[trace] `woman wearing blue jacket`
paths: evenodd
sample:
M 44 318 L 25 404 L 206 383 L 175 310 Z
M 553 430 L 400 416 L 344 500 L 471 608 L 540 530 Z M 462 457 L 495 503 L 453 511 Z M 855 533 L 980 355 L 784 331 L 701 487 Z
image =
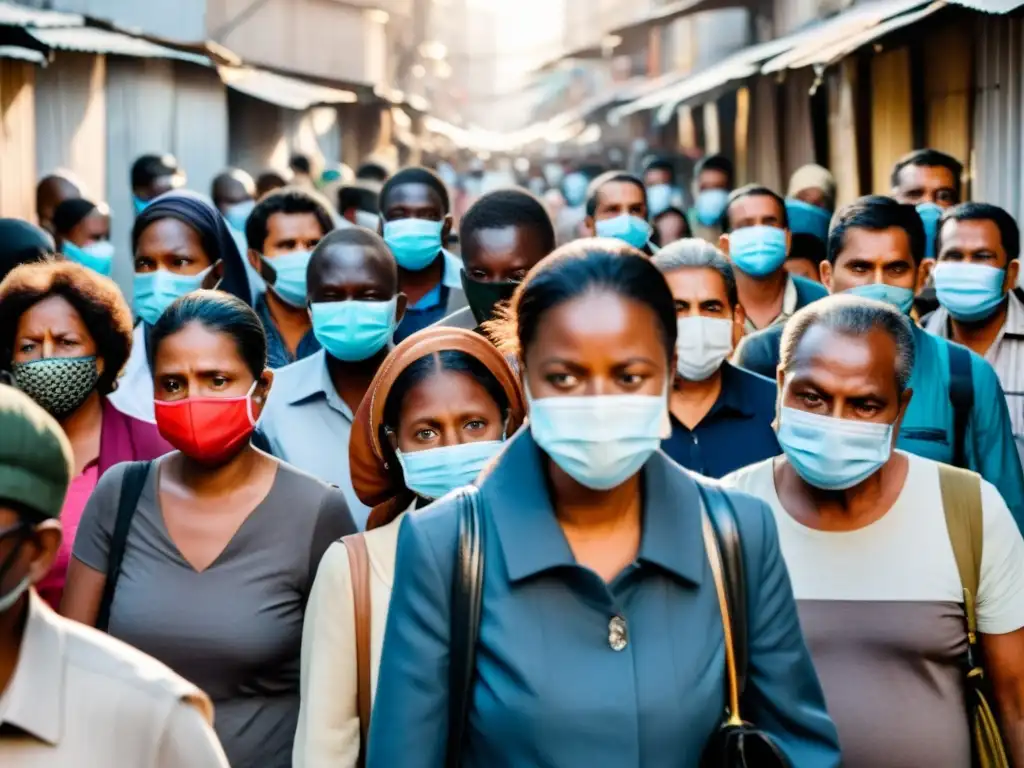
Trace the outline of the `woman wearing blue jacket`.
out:
M 697 481 L 657 450 L 668 428 L 667 394 L 675 367 L 676 315 L 672 297 L 659 272 L 632 247 L 589 239 L 562 248 L 535 268 L 513 298 L 508 340 L 515 346 L 530 408 L 530 421 L 478 480 L 485 558 L 481 621 L 465 736 L 458 745 L 463 768 L 590 767 L 696 768 L 705 746 L 722 723 L 726 700 L 725 647 L 715 582 L 702 536 L 702 508 Z M 399 535 L 397 566 L 370 733 L 368 764 L 373 768 L 437 768 L 445 764 L 448 723 L 450 646 L 453 579 L 457 556 L 459 504 L 450 498 L 408 516 Z M 745 718 L 769 736 L 794 767 L 839 766 L 838 739 L 803 639 L 771 512 L 762 501 L 726 490 L 737 517 L 745 570 L 749 659 L 741 710 Z

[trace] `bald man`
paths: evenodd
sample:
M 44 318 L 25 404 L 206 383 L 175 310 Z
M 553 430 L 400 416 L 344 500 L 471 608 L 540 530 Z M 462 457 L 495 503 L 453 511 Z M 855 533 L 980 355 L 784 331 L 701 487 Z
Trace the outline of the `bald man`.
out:
M 58 171 L 46 176 L 38 182 L 36 193 L 36 208 L 37 218 L 40 226 L 52 235 L 56 235 L 53 224 L 53 214 L 57 206 L 66 200 L 82 197 L 82 191 L 79 184 L 73 180 L 70 174 Z
M 380 235 L 360 227 L 333 231 L 317 244 L 308 267 L 307 298 L 314 332 L 322 350 L 276 371 L 274 388 L 262 416 L 260 437 L 273 455 L 343 490 L 353 517 L 360 529 L 364 527 L 369 510 L 360 502 L 353 491 L 348 462 L 348 442 L 354 414 L 381 363 L 387 355 L 395 329 L 404 315 L 407 302 L 398 285 L 398 265 Z

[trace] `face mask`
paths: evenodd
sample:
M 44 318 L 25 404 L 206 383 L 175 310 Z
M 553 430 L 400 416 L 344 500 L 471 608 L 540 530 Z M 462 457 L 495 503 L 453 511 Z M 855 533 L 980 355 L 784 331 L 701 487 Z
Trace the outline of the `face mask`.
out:
M 150 201 L 146 201 L 134 195 L 133 196 L 133 206 L 136 216 L 140 215 L 148 206 L 150 203 Z
M 642 249 L 648 242 L 651 230 L 648 222 L 640 217 L 627 214 L 622 214 L 613 218 L 596 220 L 595 224 L 596 236 L 618 239 L 638 249 Z
M 698 222 L 702 225 L 708 227 L 717 226 L 720 222 L 726 208 L 729 192 L 722 189 L 708 189 L 700 192 L 696 197 L 694 208 Z
M 463 271 L 461 277 L 466 298 L 475 319 L 479 325 L 494 318 L 496 304 L 509 301 L 520 282 L 508 280 L 495 282 L 478 281 L 470 277 Z
M 786 231 L 777 227 L 762 225 L 739 228 L 729 234 L 729 258 L 737 269 L 755 278 L 765 277 L 772 274 L 782 267 L 786 257 Z
M 855 287 L 845 292 L 850 294 L 883 302 L 895 307 L 903 314 L 909 314 L 915 297 L 913 290 L 907 288 L 894 286 L 882 283 L 874 283 Z
M 235 204 L 229 207 L 224 213 L 224 218 L 231 227 L 237 231 L 244 232 L 247 220 L 254 209 L 256 204 L 254 200 L 247 200 Z
M 567 203 L 570 207 L 579 207 L 584 203 L 588 184 L 586 177 L 579 173 L 569 173 L 563 180 L 562 190 Z
M 674 190 L 669 184 L 658 184 L 647 188 L 646 193 L 647 195 L 648 207 L 651 217 L 656 217 L 673 205 L 672 202 L 674 194 Z
M 171 303 L 186 294 L 201 288 L 203 281 L 212 268 L 212 266 L 195 275 L 181 275 L 162 269 L 147 273 L 136 273 L 134 277 L 134 307 L 137 315 L 150 325 L 155 323 Z
M 941 207 L 934 203 L 922 203 L 915 207 L 923 223 L 925 232 L 926 251 L 925 258 L 935 258 L 935 250 L 937 235 L 939 221 L 944 211 Z
M 71 358 L 46 358 L 29 362 L 12 364 L 11 371 L 15 385 L 58 420 L 77 410 L 93 391 L 99 377 L 96 356 Z
M 893 425 L 858 421 L 824 416 L 782 406 L 777 431 L 778 441 L 790 463 L 801 477 L 812 486 L 827 490 L 842 490 L 855 486 L 873 474 L 888 461 L 891 451 Z
M 402 219 L 385 222 L 383 226 L 383 238 L 394 255 L 400 267 L 408 271 L 417 272 L 427 268 L 438 256 L 442 247 L 441 236 L 444 222 L 422 219 Z
M 300 250 L 283 255 L 272 257 L 265 257 L 275 271 L 276 277 L 272 285 L 275 294 L 292 307 L 301 308 L 307 304 L 307 268 L 312 255 L 310 251 Z
M 551 397 L 533 400 L 527 391 L 531 432 L 536 442 L 561 469 L 582 485 L 593 490 L 607 490 L 618 486 L 637 473 L 671 432 L 666 396 L 630 395 Z
M 108 241 L 96 241 L 81 248 L 70 241 L 65 241 L 62 246 L 62 251 L 68 260 L 79 264 L 103 276 L 109 277 L 112 269 L 112 262 L 115 250 L 113 245 Z
M 369 229 L 375 232 L 379 229 L 380 217 L 376 214 L 371 212 L 360 210 L 356 210 L 355 215 L 355 224 L 362 227 Z
M 964 322 L 975 322 L 988 318 L 999 308 L 1005 297 L 1003 288 L 1006 278 L 1006 271 L 986 265 L 954 262 L 939 262 L 933 271 L 935 287 L 938 300 L 954 319 Z
M 397 298 L 387 301 L 360 301 L 354 300 L 311 303 L 312 323 L 315 337 L 331 356 L 341 361 L 359 361 L 368 359 L 381 350 L 391 338 L 397 325 L 395 321 Z
M 692 316 L 677 319 L 678 336 L 677 341 L 677 370 L 684 379 L 691 381 L 704 381 L 717 371 L 732 352 L 733 320 L 727 319 Z
M 500 451 L 504 443 L 500 441 L 480 441 L 435 448 L 409 453 L 395 452 L 402 468 L 406 486 L 419 496 L 431 500 L 440 498 L 455 489 L 472 484 L 483 469 Z
M 251 398 L 256 386 L 255 381 L 248 394 L 241 397 L 193 397 L 183 400 L 168 402 L 155 400 L 155 418 L 159 433 L 174 447 L 193 460 L 206 464 L 218 464 L 232 457 L 248 442 L 256 424 L 253 414 Z
M 795 199 L 786 199 L 785 204 L 790 231 L 794 234 L 809 234 L 823 242 L 827 241 L 831 217 L 829 212 L 817 206 Z

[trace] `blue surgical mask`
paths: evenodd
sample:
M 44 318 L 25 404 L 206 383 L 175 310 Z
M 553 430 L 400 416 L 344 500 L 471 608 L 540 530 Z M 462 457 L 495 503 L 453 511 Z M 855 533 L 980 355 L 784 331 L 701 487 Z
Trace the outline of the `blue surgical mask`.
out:
M 831 217 L 829 212 L 819 207 L 800 200 L 786 199 L 785 204 L 790 231 L 794 234 L 810 234 L 823 242 L 827 241 Z
M 256 204 L 254 200 L 247 200 L 235 204 L 229 207 L 224 213 L 224 218 L 231 227 L 240 232 L 244 232 L 247 220 L 254 209 Z
M 136 216 L 140 215 L 143 211 L 147 208 L 151 201 L 147 201 L 143 200 L 137 196 L 133 195 L 132 202 L 133 200 L 133 206 Z
M 826 490 L 843 490 L 853 487 L 871 476 L 887 462 L 891 455 L 893 425 L 824 416 L 782 406 L 776 431 L 779 443 L 789 462 L 803 479 L 812 486 Z
M 647 188 L 646 192 L 649 212 L 652 218 L 656 217 L 672 206 L 675 192 L 672 186 L 668 184 L 657 184 Z
M 710 227 L 718 225 L 726 209 L 729 193 L 726 189 L 708 189 L 700 192 L 695 199 L 694 210 L 698 221 L 702 226 Z
M 628 214 L 622 214 L 612 218 L 595 220 L 595 229 L 597 237 L 602 237 L 618 239 L 638 249 L 642 249 L 648 242 L 651 231 L 649 223 L 644 219 Z
M 926 251 L 925 258 L 935 258 L 935 251 L 938 227 L 939 221 L 944 211 L 941 207 L 934 203 L 920 203 L 916 209 L 922 221 L 925 232 Z
M 200 289 L 206 276 L 213 267 L 209 267 L 196 275 L 180 275 L 161 269 L 147 273 L 136 273 L 134 279 L 134 297 L 133 301 L 135 312 L 145 322 L 150 325 L 155 323 L 171 303 L 180 297 L 192 291 Z
M 424 219 L 410 218 L 384 222 L 383 229 L 384 240 L 394 255 L 400 267 L 411 272 L 419 272 L 433 263 L 441 251 L 443 222 Z
M 421 497 L 431 500 L 441 498 L 453 490 L 472 484 L 480 473 L 504 446 L 503 441 L 477 441 L 407 453 L 396 451 L 397 458 L 402 468 L 406 487 Z
M 845 293 L 883 302 L 894 307 L 904 314 L 908 314 L 911 310 L 915 296 L 914 291 L 908 288 L 893 286 L 883 283 L 871 283 L 873 284 L 861 285 L 849 290 Z
M 112 263 L 115 250 L 113 244 L 108 241 L 96 241 L 81 248 L 70 241 L 63 241 L 62 250 L 67 259 L 83 266 L 103 276 L 110 276 L 112 269 Z
M 573 208 L 581 206 L 585 201 L 586 193 L 589 182 L 583 174 L 576 172 L 566 175 L 562 182 L 562 191 L 568 206 Z
M 733 230 L 729 235 L 729 258 L 737 269 L 750 276 L 760 278 L 773 274 L 783 266 L 787 252 L 786 230 L 774 226 L 756 225 Z
M 288 304 L 296 308 L 304 307 L 307 302 L 307 268 L 312 255 L 310 251 L 301 250 L 273 257 L 265 257 L 273 268 L 276 274 L 272 287 L 275 294 Z
M 389 301 L 366 301 L 358 300 L 315 302 L 310 305 L 313 329 L 316 338 L 332 357 L 346 362 L 367 360 L 381 350 L 391 338 L 397 325 L 396 320 L 397 297 Z
M 617 487 L 637 473 L 671 433 L 667 395 L 558 396 L 533 399 L 527 391 L 530 429 L 535 441 L 561 469 L 582 485 L 595 490 L 606 490 Z
M 990 317 L 998 308 L 1005 298 L 1004 285 L 1006 281 L 1006 271 L 986 265 L 956 262 L 939 262 L 933 271 L 934 282 L 939 303 L 946 309 L 954 319 L 964 322 L 976 322 Z

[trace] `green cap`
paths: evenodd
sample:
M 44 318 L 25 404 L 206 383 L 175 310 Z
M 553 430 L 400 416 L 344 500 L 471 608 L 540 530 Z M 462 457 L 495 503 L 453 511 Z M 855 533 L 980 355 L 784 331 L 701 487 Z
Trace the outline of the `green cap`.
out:
M 9 501 L 18 503 L 46 517 L 59 518 L 73 472 L 73 454 L 71 446 L 61 427 L 47 412 L 21 391 L 6 385 L 0 385 L 0 502 Z

